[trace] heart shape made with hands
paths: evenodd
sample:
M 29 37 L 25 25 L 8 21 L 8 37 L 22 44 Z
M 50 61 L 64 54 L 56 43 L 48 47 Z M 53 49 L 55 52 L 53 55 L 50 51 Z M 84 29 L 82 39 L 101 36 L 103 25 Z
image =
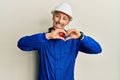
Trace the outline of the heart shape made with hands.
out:
M 50 33 L 52 34 L 48 35 L 47 35 L 50 40 L 50 38 L 53 39 L 61 39 L 66 41 L 67 40 L 71 39 L 75 39 L 79 38 L 81 34 L 80 33 L 78 30 L 74 29 L 65 30 L 61 29 L 52 29 Z M 50 37 L 50 35 L 51 35 L 51 36 Z

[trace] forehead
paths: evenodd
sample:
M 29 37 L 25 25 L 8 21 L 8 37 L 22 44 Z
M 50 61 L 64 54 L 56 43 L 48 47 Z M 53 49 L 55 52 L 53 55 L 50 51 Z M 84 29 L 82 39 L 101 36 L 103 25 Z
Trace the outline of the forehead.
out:
M 58 15 L 56 14 L 61 15 L 65 16 L 69 18 L 69 16 L 68 15 L 64 13 L 59 11 L 55 11 L 54 14 L 54 15 Z

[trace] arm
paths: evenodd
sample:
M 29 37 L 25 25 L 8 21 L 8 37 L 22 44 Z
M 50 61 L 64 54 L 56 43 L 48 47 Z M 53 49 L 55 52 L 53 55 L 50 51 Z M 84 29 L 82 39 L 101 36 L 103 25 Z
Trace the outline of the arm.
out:
M 20 50 L 29 51 L 36 50 L 39 45 L 37 44 L 39 43 L 48 41 L 47 40 L 45 36 L 46 33 L 39 33 L 41 34 L 36 34 L 29 36 L 22 37 L 18 42 L 17 47 L 18 45 L 18 48 L 22 49 Z
M 38 46 L 40 46 L 41 43 L 47 42 L 49 39 L 61 39 L 64 40 L 64 38 L 59 36 L 58 32 L 64 32 L 65 33 L 65 31 L 61 29 L 58 29 L 54 31 L 49 33 L 39 33 L 39 34 L 35 34 L 30 36 L 26 36 L 21 38 L 18 42 L 18 45 L 17 45 L 21 50 L 24 50 L 24 51 L 32 51 L 32 50 L 36 50 L 38 48 Z M 40 43 L 40 44 L 39 44 Z
M 90 54 L 97 54 L 102 52 L 102 49 L 99 43 L 92 38 L 88 36 L 84 36 L 84 39 L 83 40 L 79 40 L 79 45 L 80 43 L 79 50 L 79 51 Z
M 78 46 L 79 51 L 91 54 L 96 54 L 101 52 L 102 51 L 101 47 L 97 41 L 96 41 L 92 38 L 88 36 L 86 36 L 81 32 L 80 32 L 75 29 L 71 29 L 66 32 L 71 35 L 66 39 L 69 39 L 74 38 L 79 40 L 79 46 L 78 44 L 79 48 Z

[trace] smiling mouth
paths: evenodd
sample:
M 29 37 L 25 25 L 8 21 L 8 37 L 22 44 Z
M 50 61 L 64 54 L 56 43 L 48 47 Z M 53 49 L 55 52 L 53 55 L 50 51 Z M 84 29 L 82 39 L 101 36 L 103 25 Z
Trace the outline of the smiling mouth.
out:
M 56 23 L 55 28 L 59 28 L 58 29 L 62 28 L 62 25 L 60 23 Z
M 57 27 L 61 27 L 61 24 L 57 23 L 56 25 Z

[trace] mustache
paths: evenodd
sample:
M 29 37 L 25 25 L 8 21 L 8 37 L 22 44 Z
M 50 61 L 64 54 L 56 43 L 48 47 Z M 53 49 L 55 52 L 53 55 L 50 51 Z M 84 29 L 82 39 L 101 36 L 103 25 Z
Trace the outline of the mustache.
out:
M 55 23 L 57 24 L 64 25 L 62 23 L 58 22 Z

